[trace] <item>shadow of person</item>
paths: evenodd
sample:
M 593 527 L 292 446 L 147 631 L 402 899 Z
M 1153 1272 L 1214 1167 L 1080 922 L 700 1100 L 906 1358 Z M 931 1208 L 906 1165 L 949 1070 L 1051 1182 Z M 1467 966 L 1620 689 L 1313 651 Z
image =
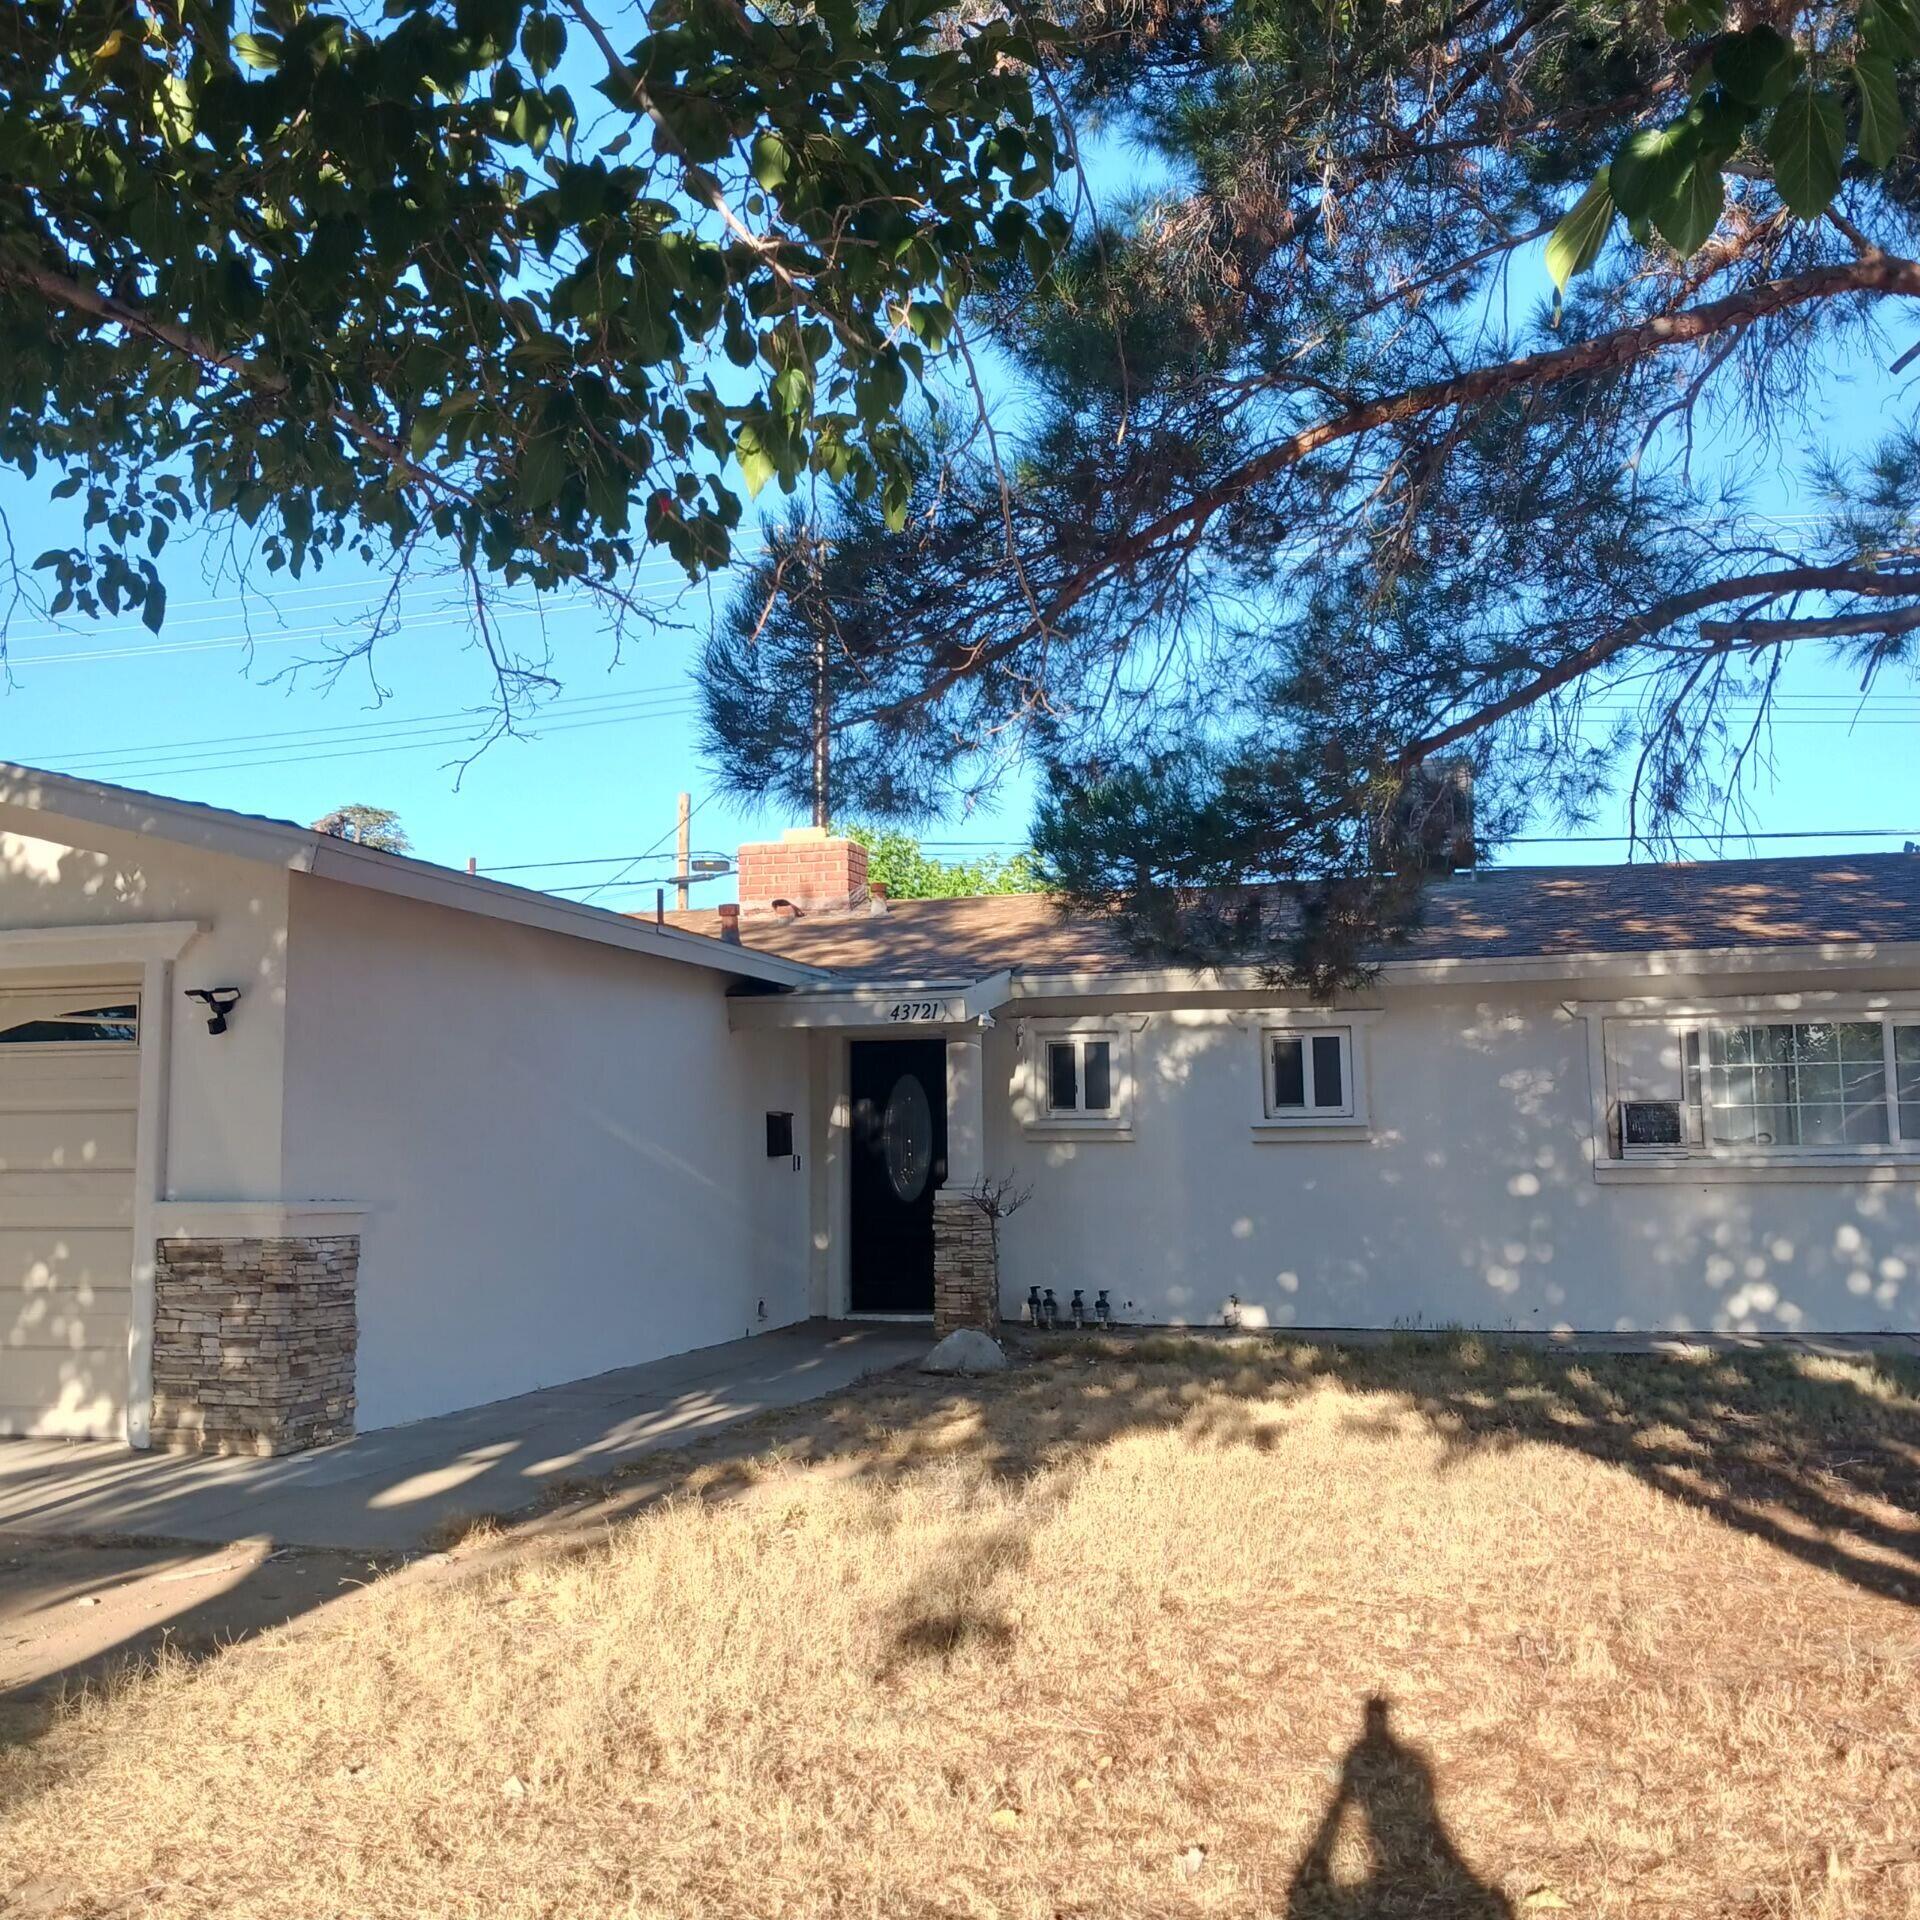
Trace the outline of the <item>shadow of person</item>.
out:
M 1439 1815 L 1432 1769 L 1419 1754 L 1396 1739 L 1389 1726 L 1389 1701 L 1377 1695 L 1366 1702 L 1363 1735 L 1348 1749 L 1336 1792 L 1290 1882 L 1287 1920 L 1396 1920 L 1417 1915 L 1422 1920 L 1513 1920 L 1514 1910 L 1503 1894 L 1478 1880 L 1458 1853 Z M 1334 1852 L 1349 1821 L 1360 1824 L 1366 1853 L 1365 1878 L 1337 1881 L 1333 1875 Z

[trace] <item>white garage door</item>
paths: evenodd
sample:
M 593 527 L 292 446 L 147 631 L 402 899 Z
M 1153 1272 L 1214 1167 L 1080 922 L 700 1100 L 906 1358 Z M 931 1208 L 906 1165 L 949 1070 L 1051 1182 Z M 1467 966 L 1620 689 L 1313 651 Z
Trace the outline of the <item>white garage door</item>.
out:
M 137 1010 L 132 992 L 94 986 L 63 993 L 0 993 L 0 1433 L 123 1438 L 126 1396 L 137 1082 Z

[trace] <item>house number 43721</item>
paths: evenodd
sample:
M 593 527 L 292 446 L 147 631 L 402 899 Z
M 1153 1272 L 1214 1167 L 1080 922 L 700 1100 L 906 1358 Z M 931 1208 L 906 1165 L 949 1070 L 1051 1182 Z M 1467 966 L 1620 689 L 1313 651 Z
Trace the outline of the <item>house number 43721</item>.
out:
M 887 1019 L 892 1023 L 937 1021 L 945 1017 L 945 1004 L 936 1000 L 908 1000 L 894 1003 L 888 1008 Z

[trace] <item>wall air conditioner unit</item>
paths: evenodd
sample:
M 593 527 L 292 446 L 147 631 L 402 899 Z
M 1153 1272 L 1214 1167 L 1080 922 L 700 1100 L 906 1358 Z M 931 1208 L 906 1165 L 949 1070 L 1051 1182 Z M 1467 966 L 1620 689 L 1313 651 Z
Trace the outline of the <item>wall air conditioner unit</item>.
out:
M 1624 1159 L 1670 1158 L 1685 1156 L 1687 1148 L 1683 1103 L 1677 1100 L 1624 1100 L 1619 1103 L 1621 1153 Z

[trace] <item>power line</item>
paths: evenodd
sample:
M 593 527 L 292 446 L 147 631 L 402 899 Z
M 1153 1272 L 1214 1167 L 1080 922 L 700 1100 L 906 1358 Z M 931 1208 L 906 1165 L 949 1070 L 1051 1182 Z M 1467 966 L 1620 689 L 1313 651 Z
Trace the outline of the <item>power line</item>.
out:
M 675 825 L 649 848 L 629 861 L 620 871 L 583 894 L 580 903 L 587 904 L 604 892 L 622 883 L 634 867 L 658 852 L 668 839 L 675 837 L 680 827 L 680 821 L 676 819 Z M 713 796 L 711 789 L 689 808 L 686 818 L 689 824 Z
M 298 729 L 158 741 L 90 752 L 66 765 L 100 766 L 145 755 L 196 752 L 206 749 L 274 744 L 293 744 L 328 736 L 376 733 L 449 721 L 486 719 L 487 709 L 466 708 L 441 713 L 420 715 L 393 715 L 383 718 Z M 533 717 L 563 709 L 598 708 L 617 703 L 666 697 L 685 698 L 687 690 L 677 681 L 596 694 L 564 697 L 545 704 Z
M 1920 838 L 1920 828 L 1898 829 L 1823 829 L 1749 832 L 1737 830 L 1630 835 L 1515 836 L 1500 843 L 1504 845 L 1642 845 L 1655 838 L 1679 842 L 1721 844 L 1729 842 L 1828 839 L 1855 839 Z
M 478 746 L 486 734 L 473 732 L 469 726 L 422 730 L 422 736 L 324 752 L 269 755 L 257 758 L 221 758 L 187 763 L 173 762 L 158 766 L 111 769 L 112 777 L 118 782 L 201 773 L 246 771 L 261 767 L 281 767 L 424 750 Z M 684 706 L 661 705 L 638 712 L 567 721 L 541 728 L 527 738 L 538 741 L 555 734 L 608 726 L 628 726 L 686 717 L 693 709 L 692 702 Z M 48 771 L 70 771 L 70 764 L 55 761 Z
M 597 857 L 577 857 L 479 867 L 478 872 L 491 874 L 626 864 L 630 865 L 649 856 L 647 851 L 636 854 L 621 854 Z M 698 857 L 718 857 L 719 849 L 695 849 Z

